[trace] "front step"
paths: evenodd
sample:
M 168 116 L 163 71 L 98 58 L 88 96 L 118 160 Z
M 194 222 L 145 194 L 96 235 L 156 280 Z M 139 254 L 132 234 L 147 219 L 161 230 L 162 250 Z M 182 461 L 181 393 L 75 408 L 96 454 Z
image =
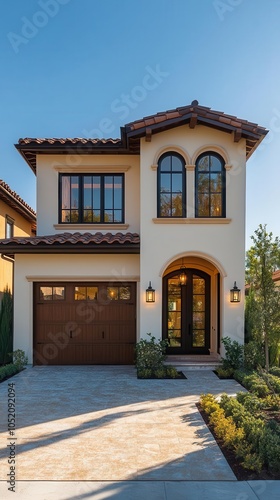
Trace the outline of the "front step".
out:
M 175 355 L 171 355 L 167 356 L 165 363 L 166 365 L 170 365 L 174 366 L 178 370 L 214 370 L 219 366 L 221 366 L 221 362 L 218 356 L 213 354 L 211 355 L 183 355 L 179 356 Z

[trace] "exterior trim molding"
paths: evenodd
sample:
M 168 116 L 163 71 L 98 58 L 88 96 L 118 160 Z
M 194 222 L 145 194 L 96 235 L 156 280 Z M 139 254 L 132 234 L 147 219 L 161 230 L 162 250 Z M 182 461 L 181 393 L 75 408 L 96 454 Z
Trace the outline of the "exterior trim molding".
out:
M 140 282 L 140 275 L 116 276 L 111 275 L 105 276 L 90 275 L 86 275 L 75 275 L 71 276 L 67 275 L 68 276 L 60 275 L 42 275 L 26 276 L 26 280 L 29 282 L 75 282 L 79 281 L 88 282 L 96 281 L 103 282 L 118 282 L 131 281 L 136 282 L 134 281 Z
M 128 229 L 129 225 L 130 224 L 54 224 L 53 226 L 56 230 L 60 230 L 66 231 L 67 229 L 72 230 L 77 230 L 77 229 L 86 231 L 90 229 L 108 230 L 121 229 Z
M 228 224 L 232 222 L 232 219 L 228 218 L 153 218 L 152 221 L 156 224 Z
M 194 165 L 196 164 L 191 165 L 193 164 L 187 164 L 189 165 L 185 165 L 186 170 L 189 171 L 194 171 L 196 166 Z
M 130 165 L 83 165 L 79 164 L 79 165 L 72 166 L 62 165 L 57 165 L 53 166 L 53 169 L 58 172 L 65 173 L 74 173 L 72 172 L 79 173 L 83 173 L 83 172 L 87 173 L 96 172 L 101 173 L 99 172 L 112 173 L 110 172 L 119 173 L 127 172 L 131 167 Z
M 232 169 L 232 165 L 230 164 L 225 164 L 224 167 L 226 170 L 227 171 L 231 170 Z
M 223 278 L 227 277 L 227 273 L 225 269 L 222 265 L 216 258 L 211 255 L 201 252 L 197 251 L 193 250 L 195 251 L 182 252 L 178 254 L 172 256 L 168 261 L 164 263 L 160 270 L 159 275 L 159 277 L 163 277 L 166 270 L 170 264 L 175 261 L 182 258 L 187 257 L 198 257 L 207 261 L 214 265 L 219 272 Z
M 196 164 L 197 159 L 202 153 L 207 152 L 212 152 L 210 151 L 217 153 L 222 156 L 224 160 L 226 165 L 230 164 L 230 160 L 228 156 L 228 154 L 224 148 L 219 145 L 215 144 L 209 144 L 198 148 L 194 153 L 192 157 L 192 161 L 189 163 Z
M 190 164 L 191 163 L 189 155 L 186 150 L 179 146 L 173 144 L 169 144 L 162 147 L 157 151 L 154 157 L 153 165 L 157 165 L 160 157 L 165 153 L 171 152 L 175 152 L 181 155 L 184 159 L 186 164 Z

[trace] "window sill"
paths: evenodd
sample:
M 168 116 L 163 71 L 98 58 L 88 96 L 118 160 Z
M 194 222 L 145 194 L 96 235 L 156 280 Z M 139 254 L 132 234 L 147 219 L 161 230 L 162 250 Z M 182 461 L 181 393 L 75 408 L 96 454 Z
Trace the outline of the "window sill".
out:
M 93 229 L 102 230 L 106 229 L 110 230 L 119 229 L 124 229 L 122 230 L 128 229 L 129 225 L 130 224 L 54 224 L 53 227 L 58 230 L 63 229 L 66 231 L 69 230 L 84 230 L 84 231 Z
M 226 218 L 153 218 L 152 221 L 156 224 L 227 224 L 231 223 L 232 219 Z

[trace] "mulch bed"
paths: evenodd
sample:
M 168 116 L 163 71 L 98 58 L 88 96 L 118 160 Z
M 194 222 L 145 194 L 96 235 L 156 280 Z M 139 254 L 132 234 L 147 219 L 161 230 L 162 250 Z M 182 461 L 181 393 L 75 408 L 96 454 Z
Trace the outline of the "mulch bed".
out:
M 258 480 L 280 480 L 280 474 L 276 475 L 272 474 L 266 470 L 263 470 L 259 473 L 246 469 L 244 469 L 234 454 L 231 450 L 224 446 L 223 442 L 216 436 L 213 427 L 209 423 L 208 415 L 204 411 L 199 403 L 196 405 L 205 423 L 212 434 L 236 477 L 239 481 Z

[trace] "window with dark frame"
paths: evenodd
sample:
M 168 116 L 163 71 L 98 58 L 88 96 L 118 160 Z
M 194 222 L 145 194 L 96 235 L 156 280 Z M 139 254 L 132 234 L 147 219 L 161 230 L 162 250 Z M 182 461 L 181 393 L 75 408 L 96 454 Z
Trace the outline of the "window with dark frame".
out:
M 60 210 L 60 222 L 64 224 L 78 223 L 89 224 L 110 223 L 115 224 L 124 222 L 124 174 L 81 174 L 77 175 L 65 174 L 60 174 L 59 192 Z
M 6 217 L 5 237 L 8 238 L 12 238 L 14 235 L 14 221 L 11 217 L 7 216 Z
M 181 155 L 174 152 L 168 152 L 161 156 L 158 163 L 158 204 L 157 217 L 166 217 L 170 218 L 175 217 L 186 217 L 186 177 L 185 162 Z
M 219 154 L 208 152 L 199 156 L 196 163 L 196 212 L 195 210 L 196 217 L 215 218 L 226 217 L 226 205 L 225 201 L 226 193 L 226 177 L 225 162 Z

